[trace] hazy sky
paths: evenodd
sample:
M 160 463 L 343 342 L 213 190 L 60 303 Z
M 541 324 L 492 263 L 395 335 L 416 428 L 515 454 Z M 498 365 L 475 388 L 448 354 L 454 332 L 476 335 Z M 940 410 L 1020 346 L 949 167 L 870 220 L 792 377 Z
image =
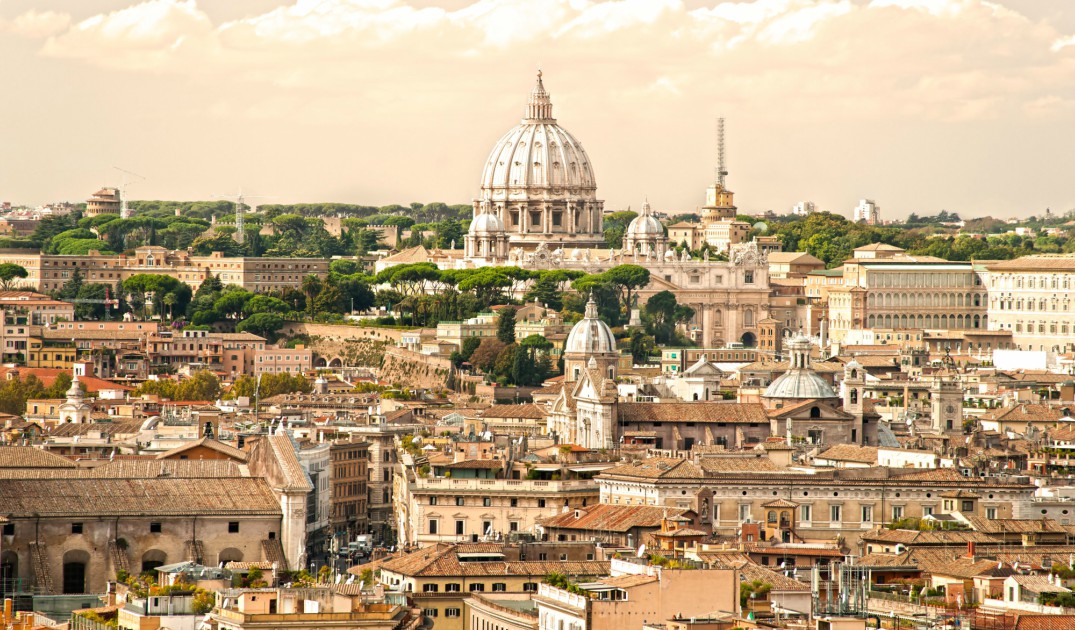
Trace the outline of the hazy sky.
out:
M 609 208 L 638 207 L 645 195 L 658 211 L 691 211 L 700 204 L 713 172 L 716 116 L 726 116 L 730 186 L 742 211 L 785 210 L 801 199 L 847 215 L 860 197 L 875 198 L 885 218 L 947 209 L 964 215 L 1020 215 L 1075 207 L 1075 1 L 1066 0 L 765 0 L 733 2 L 674 0 L 0 0 L 0 200 L 31 204 L 55 200 L 81 200 L 102 185 L 119 185 L 118 165 L 148 178 L 129 188 L 129 198 L 202 199 L 239 189 L 272 197 L 272 202 L 331 201 L 376 204 L 417 201 L 468 202 L 476 193 L 482 167 L 495 141 L 521 118 L 536 68 L 542 67 L 558 121 L 583 142 L 594 164 L 599 194 Z

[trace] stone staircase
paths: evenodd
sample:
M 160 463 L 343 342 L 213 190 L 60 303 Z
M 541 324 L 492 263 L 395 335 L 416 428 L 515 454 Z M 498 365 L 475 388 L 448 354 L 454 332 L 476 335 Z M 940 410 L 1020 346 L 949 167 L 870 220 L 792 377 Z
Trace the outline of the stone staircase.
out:
M 108 541 L 108 553 L 116 575 L 121 571 L 131 574 L 130 561 L 126 550 L 120 547 L 115 540 Z
M 186 555 L 185 559 L 190 562 L 202 564 L 205 556 L 204 545 L 203 541 L 197 540 L 188 540 L 186 543 Z
M 279 540 L 277 539 L 266 539 L 261 541 L 265 561 L 271 562 L 276 564 L 278 569 L 283 571 L 288 569 L 288 565 Z
M 32 566 L 34 571 L 35 587 L 38 592 L 49 594 L 55 594 L 52 577 L 46 555 L 44 549 L 44 545 L 38 542 L 31 542 L 29 545 Z

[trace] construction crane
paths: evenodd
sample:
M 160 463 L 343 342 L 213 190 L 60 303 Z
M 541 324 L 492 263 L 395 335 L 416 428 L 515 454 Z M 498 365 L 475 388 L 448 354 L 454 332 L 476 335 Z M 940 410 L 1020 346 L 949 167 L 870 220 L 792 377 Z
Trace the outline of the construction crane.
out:
M 127 200 L 126 189 L 129 184 L 134 182 L 128 182 L 128 176 L 132 176 L 142 180 L 146 179 L 145 177 L 124 169 L 117 166 L 113 166 L 113 169 L 120 171 L 123 175 L 120 189 L 121 203 L 120 218 L 125 219 L 131 218 Z
M 271 196 L 245 196 L 241 188 L 237 194 L 229 195 L 214 195 L 213 198 L 225 199 L 230 201 L 234 199 L 235 207 L 235 222 L 236 226 L 235 239 L 237 243 L 242 244 L 245 242 L 244 222 L 244 213 L 243 208 L 247 199 L 271 199 Z
M 107 286 L 105 289 L 105 299 L 99 299 L 85 298 L 64 300 L 64 301 L 77 304 L 79 303 L 94 304 L 105 304 L 105 316 L 108 320 L 109 306 L 113 310 L 118 310 L 119 300 L 110 296 L 110 291 Z

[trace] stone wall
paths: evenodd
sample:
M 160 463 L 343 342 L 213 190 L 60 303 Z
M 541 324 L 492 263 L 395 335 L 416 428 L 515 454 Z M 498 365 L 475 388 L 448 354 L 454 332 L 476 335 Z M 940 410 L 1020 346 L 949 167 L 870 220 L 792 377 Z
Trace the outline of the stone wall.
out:
M 387 385 L 400 385 L 413 388 L 442 389 L 448 387 L 453 375 L 453 367 L 449 359 L 421 354 L 401 348 L 386 347 L 380 377 L 381 383 Z

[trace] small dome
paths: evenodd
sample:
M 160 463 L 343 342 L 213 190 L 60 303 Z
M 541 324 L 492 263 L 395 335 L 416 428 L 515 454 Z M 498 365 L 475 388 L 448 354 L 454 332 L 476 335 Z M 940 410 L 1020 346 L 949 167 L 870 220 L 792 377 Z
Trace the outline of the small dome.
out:
M 664 237 L 664 229 L 659 220 L 652 216 L 650 207 L 648 200 L 643 206 L 642 213 L 632 220 L 627 229 L 627 235 L 635 238 L 650 237 L 655 236 L 660 237 Z
M 481 213 L 472 220 L 468 231 L 470 235 L 478 235 L 494 233 L 503 233 L 505 229 L 503 222 L 495 214 L 489 213 Z
M 832 387 L 812 370 L 797 370 L 790 370 L 773 381 L 762 395 L 766 398 L 783 399 L 813 399 L 836 398 L 836 394 Z
M 788 370 L 770 384 L 763 394 L 763 398 L 780 399 L 815 399 L 836 398 L 837 395 L 831 386 L 810 367 L 810 354 L 813 344 L 809 338 L 800 333 L 787 343 L 791 356 L 791 362 Z
M 598 316 L 596 301 L 591 296 L 586 306 L 585 317 L 573 327 L 568 336 L 564 348 L 564 354 L 592 354 L 613 353 L 617 352 L 616 340 L 610 328 Z

